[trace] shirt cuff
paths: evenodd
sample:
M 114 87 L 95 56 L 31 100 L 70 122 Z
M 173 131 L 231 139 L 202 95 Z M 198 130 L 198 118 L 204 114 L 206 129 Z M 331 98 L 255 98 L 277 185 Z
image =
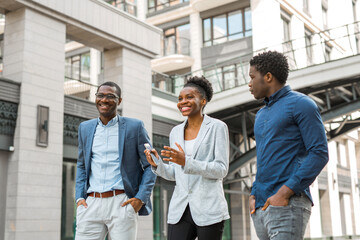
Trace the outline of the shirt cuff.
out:
M 77 204 L 80 200 L 84 200 L 84 198 L 78 198 L 76 201 Z

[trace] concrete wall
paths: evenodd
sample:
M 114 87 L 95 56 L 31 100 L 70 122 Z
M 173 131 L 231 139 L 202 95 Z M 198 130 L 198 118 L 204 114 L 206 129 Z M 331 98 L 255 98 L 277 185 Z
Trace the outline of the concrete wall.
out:
M 32 10 L 23 8 L 7 14 L 4 41 L 4 71 L 3 76 L 21 83 L 20 98 L 14 141 L 15 150 L 9 160 L 7 176 L 7 194 L 5 236 L 5 240 L 39 239 L 60 239 L 61 207 L 63 129 L 64 94 L 63 89 L 64 64 L 65 24 L 64 24 Z M 47 147 L 40 147 L 36 145 L 37 105 L 49 106 L 49 142 Z
M 8 163 L 10 156 L 11 153 L 3 151 L 0 151 L 0 192 L 1 190 L 0 199 L 0 240 L 4 240 L 5 222 L 5 217 L 6 201 L 6 197 L 7 181 Z

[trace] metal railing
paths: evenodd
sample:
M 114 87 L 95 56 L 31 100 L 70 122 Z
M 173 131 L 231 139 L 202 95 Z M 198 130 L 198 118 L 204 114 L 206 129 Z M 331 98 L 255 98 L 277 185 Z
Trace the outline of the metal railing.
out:
M 80 80 L 73 79 L 71 78 L 65 77 L 64 84 L 64 94 L 77 97 L 91 101 L 95 101 L 95 95 L 98 86 L 89 82 Z
M 162 79 L 167 82 L 167 88 L 158 87 L 160 90 L 169 91 L 177 95 L 185 82 L 187 77 L 197 75 L 203 75 L 213 84 L 214 92 L 217 93 L 231 89 L 240 86 L 246 85 L 249 81 L 248 74 L 249 64 L 248 62 L 251 57 L 263 51 L 274 50 L 284 53 L 288 59 L 290 70 L 292 71 L 332 61 L 347 57 L 356 55 L 360 53 L 360 21 L 319 32 L 275 45 L 263 48 L 241 56 L 219 63 L 205 67 L 199 70 L 180 75 L 168 75 L 162 74 Z M 153 78 L 153 83 L 158 80 Z M 306 43 L 310 40 L 310 44 Z M 155 83 L 153 87 L 157 87 Z
M 161 0 L 163 1 L 157 0 L 148 0 L 148 12 L 150 13 L 154 12 L 167 8 L 171 6 L 177 5 L 186 2 L 190 1 L 188 0 Z
M 175 38 L 175 36 L 173 37 L 164 37 L 162 44 L 162 50 L 163 56 L 166 56 L 174 54 L 190 55 L 190 39 L 183 37 L 179 37 Z
M 115 7 L 120 9 L 132 15 L 137 16 L 137 10 L 136 1 L 122 0 L 103 0 L 106 2 Z

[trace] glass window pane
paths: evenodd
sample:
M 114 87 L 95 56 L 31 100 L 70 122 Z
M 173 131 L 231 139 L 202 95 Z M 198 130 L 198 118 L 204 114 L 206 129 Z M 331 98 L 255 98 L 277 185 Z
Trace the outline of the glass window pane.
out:
M 174 35 L 175 33 L 175 28 L 173 28 L 165 30 L 164 34 L 165 36 Z
M 240 34 L 237 34 L 229 36 L 229 40 L 233 40 L 242 38 L 243 37 L 243 33 L 238 33 Z
M 177 27 L 177 34 L 176 38 L 177 44 L 177 53 L 180 54 L 189 55 L 190 53 L 190 24 L 186 24 Z
M 221 70 L 217 69 L 217 72 L 215 69 L 211 69 L 213 70 L 204 71 L 204 75 L 212 84 L 212 85 L 214 92 L 220 92 L 222 88 L 221 86 L 221 82 L 222 78 Z
M 289 21 L 285 20 L 287 19 L 281 18 L 283 25 L 283 36 L 282 41 L 285 42 L 290 40 L 290 28 Z
M 251 30 L 252 28 L 252 23 L 251 10 L 250 8 L 246 8 L 245 11 L 245 30 Z
M 214 39 L 225 37 L 227 36 L 226 18 L 226 15 L 224 14 L 213 18 L 213 35 Z
M 66 58 L 65 61 L 65 77 L 67 78 L 71 78 L 71 60 L 70 58 Z
M 204 43 L 204 45 L 205 47 L 210 46 L 212 45 L 211 41 L 208 41 Z
M 244 85 L 248 83 L 249 81 L 249 75 L 248 77 L 249 71 L 249 64 L 240 63 L 238 64 L 237 65 L 237 82 L 238 86 Z
M 172 36 L 166 37 L 165 40 L 165 55 L 168 55 L 175 54 L 175 37 L 173 34 Z
M 248 31 L 245 32 L 245 37 L 252 36 L 252 30 L 250 30 Z
M 235 87 L 235 66 L 233 65 L 229 66 L 227 66 L 223 68 L 224 78 L 224 90 L 230 89 Z
M 242 32 L 243 31 L 242 14 L 241 10 L 237 10 L 239 11 L 236 11 L 229 13 L 228 17 L 229 31 L 229 35 Z
M 71 69 L 71 78 L 79 80 L 80 78 L 80 56 L 78 55 L 73 57 L 72 56 Z
M 155 0 L 148 0 L 148 8 L 151 8 L 155 6 Z
M 204 20 L 203 19 L 203 24 L 204 40 L 202 41 L 206 42 L 210 40 L 211 40 L 211 19 L 209 18 Z
M 90 52 L 84 54 L 82 54 L 81 57 L 81 80 L 90 80 Z

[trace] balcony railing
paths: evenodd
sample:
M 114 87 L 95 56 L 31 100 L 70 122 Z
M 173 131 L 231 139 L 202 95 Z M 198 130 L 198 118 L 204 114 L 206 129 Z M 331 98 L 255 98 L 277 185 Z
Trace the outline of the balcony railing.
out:
M 190 1 L 188 0 L 148 0 L 148 12 L 151 13 L 162 10 L 163 9 L 183 3 L 188 2 Z
M 136 0 L 103 0 L 106 2 L 117 8 L 126 12 L 132 15 L 137 16 L 137 11 Z
M 98 86 L 89 82 L 85 81 L 78 80 L 66 77 L 65 76 L 64 87 L 64 94 L 77 97 L 91 101 L 95 101 L 95 95 Z
M 288 59 L 290 70 L 292 71 L 320 64 L 347 57 L 356 55 L 360 53 L 360 33 L 359 31 L 360 21 L 315 33 L 300 38 L 281 43 L 261 49 L 245 55 L 203 68 L 199 70 L 180 75 L 169 76 L 162 74 L 162 79 L 166 79 L 166 88 L 154 84 L 154 87 L 158 87 L 161 90 L 177 94 L 180 90 L 185 82 L 187 77 L 197 75 L 199 76 L 204 75 L 208 80 L 212 82 L 215 93 L 221 92 L 227 90 L 240 86 L 248 84 L 249 79 L 248 76 L 249 65 L 248 60 L 253 56 L 263 51 L 274 50 L 284 53 Z M 158 81 L 153 75 L 153 83 Z
M 165 38 L 164 38 L 162 46 L 163 50 L 162 51 L 164 56 L 166 56 L 176 54 L 186 55 L 190 56 L 190 39 L 183 37 L 177 37 L 179 38 L 171 37 L 167 37 Z

